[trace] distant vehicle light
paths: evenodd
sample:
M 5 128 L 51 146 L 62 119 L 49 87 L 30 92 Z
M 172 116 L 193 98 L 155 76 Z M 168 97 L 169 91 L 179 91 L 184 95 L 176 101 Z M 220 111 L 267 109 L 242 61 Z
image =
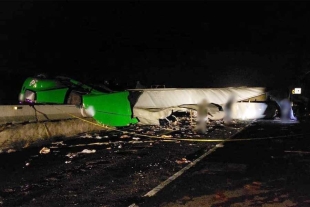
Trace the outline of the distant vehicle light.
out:
M 301 94 L 301 88 L 296 88 L 292 90 L 292 94 Z

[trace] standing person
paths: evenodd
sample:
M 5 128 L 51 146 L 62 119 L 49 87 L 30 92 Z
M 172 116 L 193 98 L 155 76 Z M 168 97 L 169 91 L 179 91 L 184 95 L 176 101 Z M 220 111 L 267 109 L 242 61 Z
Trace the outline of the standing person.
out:
M 293 111 L 291 106 L 291 102 L 286 98 L 287 99 L 284 99 L 280 101 L 281 113 L 281 118 L 284 120 L 297 120 L 293 113 Z
M 134 88 L 138 89 L 142 89 L 147 88 L 145 86 L 140 83 L 140 81 L 137 81 L 136 83 L 136 87 Z
M 203 99 L 201 103 L 199 104 L 198 105 L 197 116 L 198 114 L 197 121 L 197 131 L 202 132 L 200 133 L 205 133 L 206 131 L 206 125 L 208 113 L 208 103 L 206 99 Z
M 231 122 L 232 118 L 231 115 L 232 117 L 232 108 L 233 104 L 235 101 L 233 96 L 231 96 L 226 104 L 225 103 L 224 109 L 225 113 L 224 122 L 228 124 Z

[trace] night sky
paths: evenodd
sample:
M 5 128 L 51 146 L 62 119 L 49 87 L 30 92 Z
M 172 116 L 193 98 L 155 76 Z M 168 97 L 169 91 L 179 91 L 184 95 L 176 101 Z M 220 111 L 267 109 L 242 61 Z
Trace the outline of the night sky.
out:
M 0 102 L 17 99 L 20 88 L 25 78 L 37 74 L 44 73 L 50 76 L 68 76 L 84 82 L 92 82 L 101 83 L 105 80 L 114 80 L 131 87 L 138 79 L 143 85 L 164 84 L 168 87 L 212 87 L 245 86 L 286 87 L 295 82 L 298 76 L 309 70 L 310 58 L 310 29 L 310 10 L 308 2 L 272 2 L 264 1 L 260 2 L 206 1 L 170 1 L 142 1 L 138 2 L 120 1 L 113 2 L 103 1 L 70 1 L 48 2 L 31 1 L 11 2 L 0 2 L 0 68 L 2 83 L 0 94 Z

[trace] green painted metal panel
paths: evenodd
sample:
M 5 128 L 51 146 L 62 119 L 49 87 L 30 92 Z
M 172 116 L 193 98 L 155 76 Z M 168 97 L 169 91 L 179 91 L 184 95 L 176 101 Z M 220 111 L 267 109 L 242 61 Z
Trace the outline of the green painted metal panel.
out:
M 63 85 L 57 81 L 52 79 L 44 79 L 34 78 L 30 77 L 25 80 L 22 87 L 20 94 L 20 98 L 19 98 L 21 102 L 25 101 L 24 98 L 25 91 L 28 90 L 36 92 L 36 103 L 52 103 L 63 104 L 65 99 L 68 88 Z
M 36 103 L 48 103 L 63 104 L 65 103 L 65 99 L 68 88 L 63 88 L 61 89 L 50 90 L 44 91 L 37 91 L 36 94 Z
M 128 101 L 129 91 L 123 92 L 118 92 L 106 94 L 88 94 L 83 96 L 83 103 L 85 108 L 88 112 L 92 111 L 94 119 L 99 123 L 111 126 L 126 126 L 131 124 L 135 124 L 139 121 L 137 119 L 132 117 L 132 111 L 129 100 Z
M 59 83 L 59 82 L 52 79 L 45 79 L 31 78 L 27 78 L 24 83 L 23 86 L 24 89 L 27 89 L 36 91 L 49 90 L 49 89 L 62 88 L 65 86 Z

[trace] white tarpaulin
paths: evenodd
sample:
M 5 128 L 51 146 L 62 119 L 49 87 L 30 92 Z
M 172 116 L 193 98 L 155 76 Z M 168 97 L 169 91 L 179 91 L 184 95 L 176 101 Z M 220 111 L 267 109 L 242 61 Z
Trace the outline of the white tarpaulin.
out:
M 230 87 L 232 88 L 205 88 L 197 89 L 193 88 L 181 89 L 170 88 L 152 89 L 132 89 L 135 90 L 143 91 L 137 102 L 134 107 L 141 108 L 163 108 L 174 107 L 186 104 L 196 104 L 200 103 L 205 98 L 209 103 L 213 103 L 221 105 L 225 104 L 232 95 L 236 101 L 240 101 L 244 100 L 261 95 L 265 93 L 265 88 L 257 87 L 240 87 L 236 88 Z

